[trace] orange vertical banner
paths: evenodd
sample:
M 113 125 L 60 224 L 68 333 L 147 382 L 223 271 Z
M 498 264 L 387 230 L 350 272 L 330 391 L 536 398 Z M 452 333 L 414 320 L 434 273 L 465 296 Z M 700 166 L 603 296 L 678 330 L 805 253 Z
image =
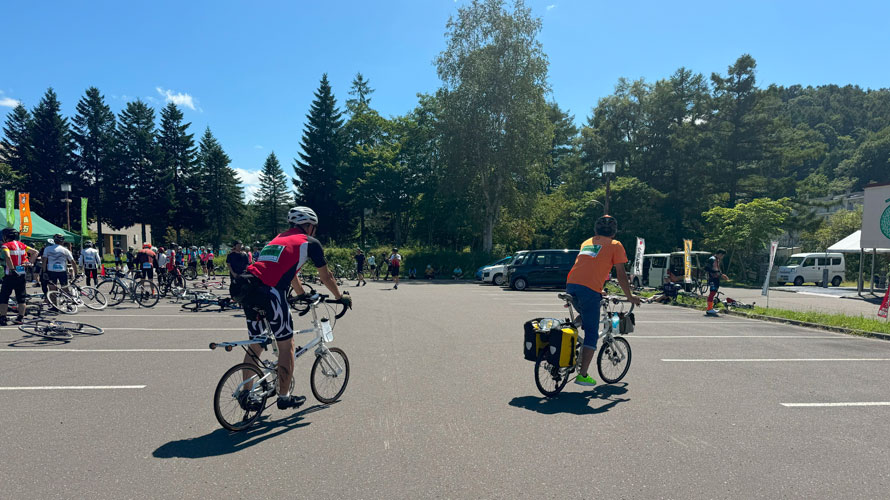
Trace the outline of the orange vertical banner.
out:
M 29 193 L 19 193 L 20 228 L 21 235 L 31 237 L 33 228 L 32 225 L 31 215 L 29 201 Z

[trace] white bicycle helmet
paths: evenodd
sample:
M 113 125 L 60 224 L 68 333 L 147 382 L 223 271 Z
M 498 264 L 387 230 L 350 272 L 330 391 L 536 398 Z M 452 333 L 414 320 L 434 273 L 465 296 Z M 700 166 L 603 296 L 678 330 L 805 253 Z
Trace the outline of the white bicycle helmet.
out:
M 287 220 L 290 224 L 294 225 L 311 224 L 317 226 L 318 224 L 318 218 L 315 212 L 310 207 L 300 206 L 290 209 Z

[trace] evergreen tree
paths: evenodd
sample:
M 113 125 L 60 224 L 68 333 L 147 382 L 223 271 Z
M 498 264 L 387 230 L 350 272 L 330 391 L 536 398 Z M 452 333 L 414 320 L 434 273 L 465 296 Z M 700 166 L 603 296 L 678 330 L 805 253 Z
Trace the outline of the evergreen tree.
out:
M 308 206 L 314 210 L 323 224 L 321 234 L 336 238 L 344 229 L 341 225 L 344 219 L 343 211 L 338 203 L 338 186 L 342 156 L 341 130 L 343 126 L 342 114 L 338 109 L 326 74 L 324 73 L 310 109 L 301 142 L 302 151 L 295 162 L 294 169 L 297 178 L 293 180 L 296 191 L 296 199 L 299 204 Z
M 175 231 L 177 243 L 181 240 L 183 229 L 193 229 L 201 223 L 199 190 L 200 178 L 196 162 L 196 151 L 193 134 L 187 132 L 190 123 L 182 123 L 184 115 L 174 103 L 169 103 L 161 112 L 161 121 L 158 142 L 161 166 L 158 170 L 163 184 L 162 198 L 166 201 L 166 218 Z
M 255 198 L 255 208 L 259 216 L 257 221 L 259 233 L 265 237 L 269 238 L 273 237 L 287 227 L 286 220 L 288 211 L 292 204 L 292 200 L 288 186 L 288 179 L 273 151 L 267 158 L 259 175 L 260 186 Z
M 104 255 L 102 245 L 103 239 L 102 222 L 109 222 L 108 215 L 113 209 L 108 202 L 116 189 L 106 184 L 108 175 L 113 168 L 115 142 L 114 144 L 115 116 L 96 87 L 89 87 L 77 105 L 77 113 L 73 120 L 72 134 L 77 145 L 75 156 L 75 175 L 82 186 L 83 195 L 89 199 L 88 208 L 97 221 L 98 237 L 97 249 Z
M 346 109 L 350 115 L 356 115 L 361 109 L 370 107 L 371 95 L 375 90 L 370 87 L 369 80 L 365 79 L 360 71 L 358 72 L 352 82 L 349 93 L 354 98 L 346 100 Z
M 212 245 L 217 251 L 224 237 L 234 235 L 234 226 L 241 218 L 243 203 L 243 193 L 237 173 L 229 166 L 231 161 L 213 135 L 208 126 L 200 143 L 198 156 L 201 174 L 203 180 L 201 184 L 202 215 L 208 225 L 204 228 L 210 239 Z
M 31 194 L 30 201 L 31 209 L 50 221 L 62 226 L 66 225 L 66 208 L 62 202 L 63 196 L 59 184 L 64 181 L 71 181 L 74 145 L 67 118 L 62 116 L 60 110 L 61 106 L 53 89 L 49 88 L 32 112 L 33 124 L 31 128 L 31 157 L 27 188 Z M 72 195 L 76 197 L 82 186 L 72 181 Z
M 30 129 L 32 124 L 30 113 L 19 103 L 7 117 L 3 131 L 5 135 L 0 143 L 0 157 L 20 178 L 9 189 L 23 189 L 29 185 L 31 165 L 31 134 Z
M 166 221 L 165 217 L 157 215 L 159 183 L 157 177 L 157 169 L 160 162 L 154 123 L 154 110 L 139 99 L 127 103 L 126 107 L 120 114 L 117 125 L 116 136 L 117 147 L 115 167 L 112 182 L 115 187 L 114 200 L 111 204 L 115 209 L 111 217 L 113 227 L 123 227 L 138 223 L 142 225 L 142 239 L 147 240 L 146 223 L 163 225 Z M 165 227 L 153 227 L 153 236 L 160 238 L 164 233 Z

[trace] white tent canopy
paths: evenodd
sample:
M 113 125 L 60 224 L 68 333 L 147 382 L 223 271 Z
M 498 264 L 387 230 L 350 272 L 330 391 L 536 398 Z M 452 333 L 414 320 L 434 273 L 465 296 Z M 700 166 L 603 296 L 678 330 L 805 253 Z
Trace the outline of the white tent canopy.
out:
M 860 246 L 861 230 L 858 230 L 834 244 L 827 249 L 828 252 L 851 253 L 858 253 L 862 252 L 867 253 L 890 253 L 890 249 L 885 249 L 879 248 L 875 249 L 869 248 L 861 248 Z

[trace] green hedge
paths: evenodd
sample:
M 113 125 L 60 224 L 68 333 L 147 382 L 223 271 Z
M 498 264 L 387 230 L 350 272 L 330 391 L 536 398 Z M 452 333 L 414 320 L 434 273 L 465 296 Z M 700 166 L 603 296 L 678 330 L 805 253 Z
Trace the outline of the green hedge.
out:
M 409 269 L 416 269 L 418 277 L 422 277 L 427 264 L 432 265 L 437 272 L 438 277 L 446 276 L 451 277 L 454 268 L 460 266 L 466 279 L 473 279 L 476 268 L 495 262 L 506 255 L 501 255 L 467 251 L 461 252 L 449 250 L 436 250 L 411 247 L 407 248 L 400 248 L 399 253 L 402 257 L 402 275 L 406 276 Z M 336 248 L 330 247 L 325 249 L 325 256 L 329 265 L 340 264 L 345 270 L 353 269 L 355 265 L 354 257 L 356 248 Z M 382 255 L 388 257 L 391 253 L 391 247 L 376 247 L 365 253 L 366 258 L 373 254 L 379 265 Z M 315 272 L 314 266 L 310 263 L 306 266 L 308 272 Z

